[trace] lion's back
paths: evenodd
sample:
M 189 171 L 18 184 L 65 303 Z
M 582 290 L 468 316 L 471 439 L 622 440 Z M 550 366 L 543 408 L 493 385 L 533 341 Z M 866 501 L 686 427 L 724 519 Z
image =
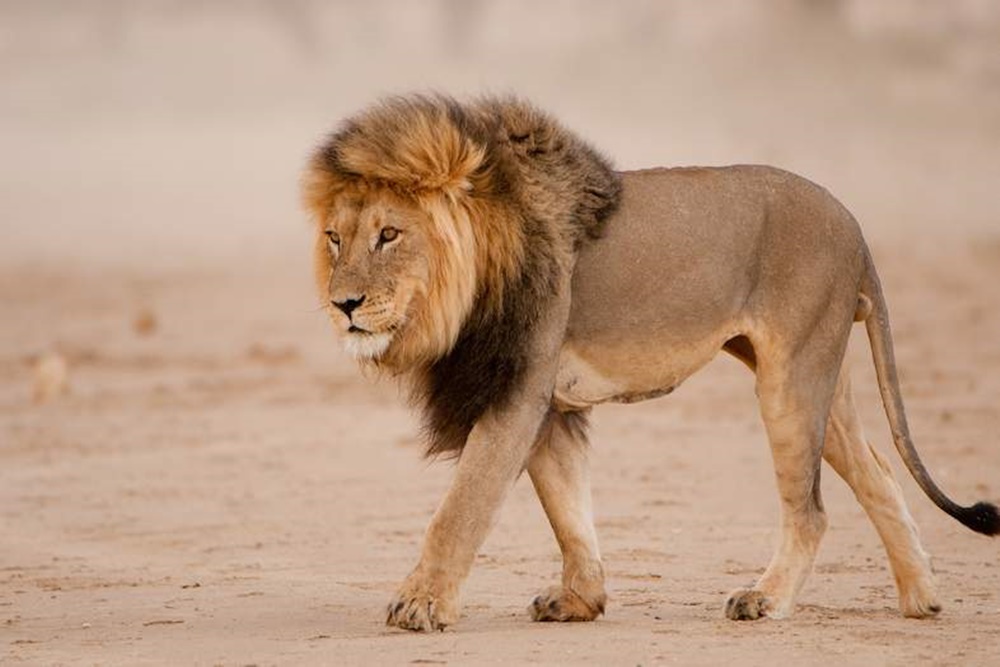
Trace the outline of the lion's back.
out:
M 701 326 L 738 319 L 752 292 L 775 276 L 820 275 L 821 265 L 849 267 L 859 262 L 864 241 L 853 217 L 827 190 L 800 176 L 771 166 L 738 165 L 725 167 L 656 168 L 622 173 L 622 195 L 618 210 L 607 220 L 604 237 L 580 250 L 573 283 L 573 326 L 604 330 L 611 337 L 624 321 L 648 329 L 667 328 L 677 331 L 680 340 L 699 335 Z

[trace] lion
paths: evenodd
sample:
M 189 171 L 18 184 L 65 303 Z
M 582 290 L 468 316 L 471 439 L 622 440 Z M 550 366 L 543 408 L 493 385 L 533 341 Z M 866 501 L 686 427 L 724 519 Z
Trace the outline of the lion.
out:
M 429 524 L 419 561 L 387 607 L 387 625 L 419 631 L 441 630 L 459 620 L 459 589 L 511 486 L 527 470 L 564 557 L 561 582 L 535 597 L 528 610 L 535 621 L 591 621 L 606 611 L 604 573 L 591 508 L 586 425 L 591 407 L 606 402 L 633 402 L 667 394 L 723 350 L 739 359 L 756 374 L 756 391 L 774 462 L 781 505 L 781 539 L 770 563 L 756 583 L 729 594 L 724 613 L 733 620 L 787 617 L 814 561 L 827 522 L 820 494 L 821 459 L 846 481 L 876 527 L 889 558 L 904 616 L 928 617 L 941 610 L 927 553 L 888 462 L 865 439 L 843 357 L 853 322 L 864 322 L 895 447 L 922 490 L 945 512 L 980 534 L 996 535 L 1000 529 L 997 506 L 983 502 L 965 508 L 953 502 L 934 484 L 913 446 L 900 393 L 887 308 L 871 255 L 853 215 L 825 189 L 793 173 L 766 166 L 663 168 L 616 172 L 608 160 L 550 116 L 521 99 L 489 97 L 463 103 L 442 95 L 412 95 L 385 99 L 348 119 L 314 152 L 304 175 L 304 199 L 316 229 L 315 262 L 317 286 L 345 348 L 361 364 L 404 380 L 423 411 L 429 454 L 457 457 L 453 483 Z

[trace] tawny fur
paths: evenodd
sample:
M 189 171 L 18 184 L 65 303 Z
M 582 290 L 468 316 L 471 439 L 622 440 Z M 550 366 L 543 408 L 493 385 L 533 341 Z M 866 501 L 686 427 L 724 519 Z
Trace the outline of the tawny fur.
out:
M 605 610 L 604 573 L 593 522 L 583 413 L 603 401 L 632 402 L 668 393 L 724 349 L 753 370 L 782 502 L 780 541 L 770 564 L 757 582 L 732 594 L 724 607 L 730 619 L 788 616 L 809 573 L 827 522 L 820 495 L 819 470 L 824 457 L 853 490 L 883 539 L 898 588 L 901 612 L 919 618 L 940 611 L 930 565 L 891 469 L 864 438 L 842 359 L 853 321 L 865 321 L 884 404 L 897 450 L 919 485 L 941 509 L 985 535 L 1000 532 L 996 508 L 986 502 L 961 508 L 938 489 L 919 460 L 906 426 L 885 302 L 871 256 L 852 215 L 826 191 L 801 177 L 770 167 L 656 169 L 615 174 L 604 159 L 547 115 L 517 99 L 484 99 L 463 105 L 441 95 L 389 98 L 347 121 L 314 154 L 305 177 L 304 198 L 317 226 L 316 277 L 335 323 L 359 361 L 407 378 L 424 409 L 430 453 L 460 453 L 453 484 L 429 525 L 419 562 L 389 605 L 387 623 L 412 630 L 439 630 L 459 617 L 458 592 L 507 492 L 521 473 L 528 471 L 563 553 L 563 581 L 534 599 L 529 611 L 535 620 L 593 620 Z

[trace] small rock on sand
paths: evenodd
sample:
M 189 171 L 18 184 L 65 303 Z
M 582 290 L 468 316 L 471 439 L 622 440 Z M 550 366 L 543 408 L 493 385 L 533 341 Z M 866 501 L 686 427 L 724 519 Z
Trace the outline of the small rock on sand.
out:
M 65 358 L 57 352 L 49 352 L 39 356 L 34 365 L 34 402 L 39 403 L 46 403 L 66 393 L 68 389 L 68 365 Z
M 133 329 L 136 334 L 140 336 L 149 336 L 156 332 L 158 325 L 158 321 L 155 314 L 151 311 L 147 309 L 143 309 L 137 313 L 133 321 Z

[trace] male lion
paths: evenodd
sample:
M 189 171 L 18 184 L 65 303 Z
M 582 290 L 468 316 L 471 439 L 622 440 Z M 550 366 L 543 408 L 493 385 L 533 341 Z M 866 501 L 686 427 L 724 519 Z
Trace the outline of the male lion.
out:
M 535 598 L 528 610 L 535 621 L 593 620 L 604 611 L 606 594 L 591 509 L 585 428 L 589 407 L 608 401 L 629 402 L 666 394 L 724 349 L 754 370 L 762 415 L 771 446 L 781 501 L 782 539 L 765 573 L 753 587 L 732 592 L 724 609 L 731 620 L 786 616 L 810 571 L 826 522 L 818 485 L 821 458 L 846 480 L 871 518 L 888 552 L 904 616 L 925 617 L 940 611 L 929 562 L 890 466 L 865 441 L 842 358 L 853 321 L 865 321 L 884 405 L 897 449 L 921 488 L 941 509 L 975 531 L 995 536 L 1000 530 L 997 508 L 986 502 L 963 508 L 946 497 L 931 480 L 911 443 L 900 395 L 885 302 L 868 248 L 852 215 L 824 189 L 791 173 L 764 166 L 664 169 L 616 173 L 601 156 L 543 112 L 517 99 L 482 99 L 465 105 L 440 95 L 390 98 L 349 119 L 316 151 L 306 172 L 305 201 L 316 223 L 315 265 L 318 287 L 348 351 L 362 363 L 406 378 L 423 407 L 430 453 L 459 456 L 452 486 L 430 523 L 420 560 L 388 607 L 387 624 L 415 630 L 439 630 L 459 619 L 458 592 L 505 496 L 522 471 L 527 470 L 564 554 L 562 582 Z

